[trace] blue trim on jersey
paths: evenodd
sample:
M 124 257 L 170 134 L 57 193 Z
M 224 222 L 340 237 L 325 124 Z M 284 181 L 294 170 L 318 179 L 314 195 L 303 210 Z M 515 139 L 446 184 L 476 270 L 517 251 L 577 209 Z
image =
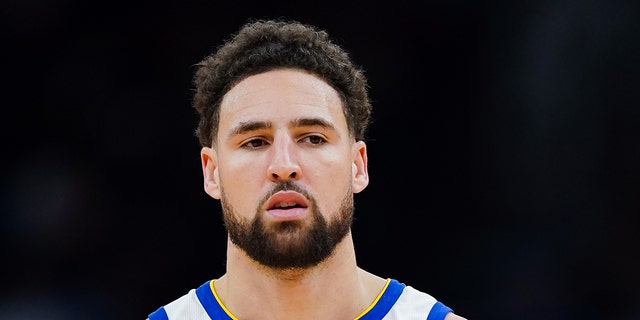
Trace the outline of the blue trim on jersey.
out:
M 377 320 L 381 319 L 390 311 L 397 301 L 405 288 L 405 285 L 394 279 L 391 279 L 385 291 L 373 307 L 365 314 L 359 320 Z M 210 318 L 218 320 L 233 320 L 225 311 L 216 299 L 210 286 L 212 281 L 208 281 L 199 286 L 195 291 L 196 295 L 200 303 Z M 453 310 L 440 302 L 436 302 L 433 306 L 428 315 L 426 320 L 443 320 L 448 313 Z M 163 305 L 155 311 L 148 315 L 149 320 L 169 320 L 168 315 Z
M 221 306 L 216 299 L 210 286 L 211 281 L 207 281 L 198 288 L 196 290 L 196 294 L 200 302 L 210 318 L 218 320 L 233 320 L 224 310 Z
M 370 310 L 359 319 L 364 320 L 378 320 L 383 318 L 390 310 L 396 302 L 402 293 L 405 287 L 405 285 L 396 280 L 392 279 L 383 294 L 372 309 Z
M 148 315 L 149 320 L 169 320 L 168 317 L 168 316 L 164 308 L 165 307 L 160 307 L 155 311 Z
M 453 310 L 440 302 L 436 302 L 432 308 L 426 320 L 440 320 L 444 319 L 447 314 Z

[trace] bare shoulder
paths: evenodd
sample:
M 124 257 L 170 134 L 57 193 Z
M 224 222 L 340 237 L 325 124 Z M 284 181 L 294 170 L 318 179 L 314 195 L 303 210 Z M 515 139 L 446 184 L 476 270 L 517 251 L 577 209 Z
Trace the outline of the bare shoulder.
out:
M 466 318 L 462 317 L 451 312 L 445 316 L 444 320 L 467 320 Z

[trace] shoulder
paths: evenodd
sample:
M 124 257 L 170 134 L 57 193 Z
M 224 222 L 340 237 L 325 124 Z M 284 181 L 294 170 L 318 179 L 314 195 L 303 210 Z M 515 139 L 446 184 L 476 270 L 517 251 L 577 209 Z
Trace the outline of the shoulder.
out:
M 409 303 L 420 309 L 425 308 L 429 313 L 429 318 L 448 320 L 468 320 L 454 313 L 452 309 L 436 299 L 436 298 L 425 292 L 416 289 L 410 286 L 406 286 L 401 298 L 404 298 L 405 303 Z
M 187 293 L 159 308 L 148 316 L 147 320 L 152 319 L 210 319 L 206 310 L 208 306 L 214 298 L 209 288 L 209 280 L 196 289 L 190 289 Z

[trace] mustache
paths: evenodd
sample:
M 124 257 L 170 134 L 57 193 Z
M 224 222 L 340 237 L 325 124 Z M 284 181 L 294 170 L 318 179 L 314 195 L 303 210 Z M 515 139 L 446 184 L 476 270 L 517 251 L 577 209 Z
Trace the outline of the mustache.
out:
M 296 184 L 296 182 L 292 181 L 288 181 L 284 182 L 278 182 L 268 193 L 266 197 L 267 198 L 271 197 L 272 196 L 276 193 L 282 191 L 294 191 L 299 193 L 307 197 L 309 196 L 308 192 L 302 187 Z
M 288 181 L 284 182 L 279 182 L 264 196 L 260 202 L 260 207 L 267 202 L 269 198 L 273 196 L 276 193 L 282 191 L 293 191 L 299 193 L 309 200 L 311 203 L 315 203 L 315 200 L 309 192 L 303 187 L 302 187 L 293 181 Z

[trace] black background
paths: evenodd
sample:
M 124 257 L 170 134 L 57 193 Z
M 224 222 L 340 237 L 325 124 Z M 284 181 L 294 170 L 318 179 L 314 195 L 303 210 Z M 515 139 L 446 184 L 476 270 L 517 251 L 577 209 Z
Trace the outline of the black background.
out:
M 193 66 L 249 18 L 288 17 L 324 28 L 347 49 L 369 78 L 375 120 L 369 132 L 370 186 L 356 197 L 354 234 L 359 265 L 376 274 L 397 279 L 429 293 L 470 319 L 640 319 L 640 104 L 639 1 L 430 1 L 413 4 L 400 2 L 190 1 L 10 1 L 2 3 L 2 121 L 1 258 L 0 319 L 144 319 L 148 313 L 224 271 L 226 237 L 221 221 L 219 204 L 203 192 L 198 143 L 193 134 L 197 118 L 190 102 Z

